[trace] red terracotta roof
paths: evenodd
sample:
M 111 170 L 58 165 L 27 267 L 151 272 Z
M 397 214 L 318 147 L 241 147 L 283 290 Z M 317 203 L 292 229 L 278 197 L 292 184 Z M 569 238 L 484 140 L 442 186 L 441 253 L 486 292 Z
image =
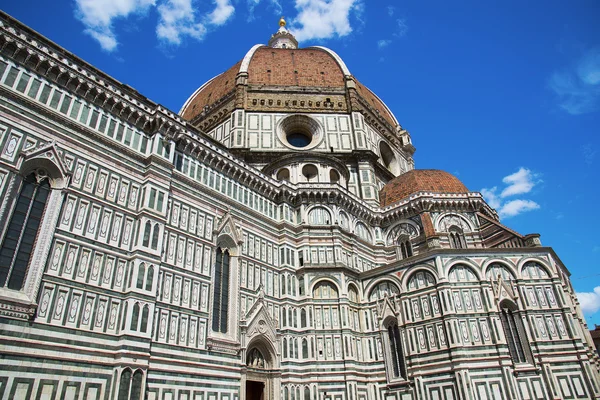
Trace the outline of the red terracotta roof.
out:
M 439 170 L 411 170 L 395 178 L 386 184 L 380 191 L 380 203 L 382 207 L 392 204 L 408 197 L 412 194 L 419 192 L 448 193 L 467 193 L 469 191 L 461 181 L 450 173 Z
M 255 50 L 248 66 L 248 84 L 252 85 L 327 88 L 335 88 L 344 90 L 346 87 L 344 71 L 330 52 L 321 48 L 290 49 L 274 48 L 263 46 Z M 205 106 L 212 105 L 235 88 L 235 82 L 242 60 L 235 65 L 209 82 L 200 90 L 192 96 L 182 113 L 182 117 L 187 120 L 191 120 L 201 113 Z M 356 80 L 356 92 L 389 123 L 393 126 L 397 126 L 395 120 L 383 103 L 366 87 Z
M 254 54 L 248 68 L 248 83 L 278 86 L 323 87 L 345 87 L 345 78 L 342 70 L 334 58 L 327 51 L 312 48 L 304 49 L 287 49 L 260 47 Z
M 187 120 L 191 120 L 203 111 L 204 106 L 209 106 L 214 103 L 235 88 L 235 84 L 236 76 L 239 71 L 242 60 L 240 61 L 228 70 L 214 78 L 213 80 L 206 84 L 204 88 L 195 94 L 183 112 L 182 117 Z

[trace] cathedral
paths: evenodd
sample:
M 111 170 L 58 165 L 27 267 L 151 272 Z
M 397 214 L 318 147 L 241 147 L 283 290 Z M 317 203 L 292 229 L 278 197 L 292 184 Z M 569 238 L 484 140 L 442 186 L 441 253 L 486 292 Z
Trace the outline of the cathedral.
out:
M 325 47 L 301 47 L 282 19 L 267 44 L 251 46 L 235 65 L 203 84 L 174 112 L 139 94 L 6 14 L 0 15 L 0 399 L 137 400 L 307 400 L 600 399 L 600 363 L 564 265 L 551 247 L 544 246 L 537 234 L 520 234 L 501 224 L 497 212 L 453 175 L 438 169 L 415 169 L 413 140 L 383 101 L 358 80 L 337 53 Z

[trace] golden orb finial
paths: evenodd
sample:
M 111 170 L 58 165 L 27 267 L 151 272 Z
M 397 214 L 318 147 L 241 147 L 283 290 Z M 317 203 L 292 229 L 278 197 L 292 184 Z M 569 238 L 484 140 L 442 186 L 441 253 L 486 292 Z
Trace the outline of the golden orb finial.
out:
M 282 16 L 279 21 L 279 25 L 280 27 L 284 27 L 286 26 L 286 22 L 283 16 Z

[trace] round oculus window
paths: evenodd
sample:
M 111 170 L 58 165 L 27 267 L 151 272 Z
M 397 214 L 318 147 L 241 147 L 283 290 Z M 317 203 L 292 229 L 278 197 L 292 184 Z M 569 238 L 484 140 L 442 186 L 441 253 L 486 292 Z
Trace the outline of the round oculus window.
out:
M 305 115 L 291 115 L 280 120 L 278 127 L 278 135 L 283 144 L 290 148 L 298 150 L 307 150 L 316 147 L 321 141 L 323 136 L 320 124 L 314 119 Z

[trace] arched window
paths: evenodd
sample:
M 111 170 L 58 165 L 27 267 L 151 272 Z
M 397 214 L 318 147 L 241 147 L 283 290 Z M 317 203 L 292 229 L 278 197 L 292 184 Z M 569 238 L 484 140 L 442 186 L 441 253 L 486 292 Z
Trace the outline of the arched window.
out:
M 451 247 L 457 249 L 462 249 L 467 248 L 466 241 L 462 229 L 456 226 L 451 226 L 449 229 L 449 238 Z
M 131 374 L 132 376 L 131 370 L 128 368 L 122 371 L 121 376 L 119 388 L 118 399 L 121 400 L 129 400 L 129 395 L 131 379 Z
M 390 371 L 392 378 L 399 378 L 406 379 L 406 369 L 402 347 L 401 338 L 397 320 L 389 321 L 385 327 L 387 331 L 386 340 L 388 347 L 388 365 L 391 365 Z
M 310 390 L 308 386 L 305 386 L 304 391 L 304 399 L 302 400 L 310 400 Z
M 370 243 L 372 242 L 372 236 L 366 225 L 360 222 L 359 221 L 356 225 L 355 230 L 357 236 L 362 239 Z
M 281 168 L 277 173 L 277 180 L 284 181 L 289 181 L 290 179 L 290 173 L 288 169 L 286 168 Z
M 134 373 L 131 386 L 131 393 L 129 398 L 132 400 L 139 400 L 141 397 L 142 392 L 142 388 L 143 374 L 141 370 L 138 370 Z
M 386 295 L 390 296 L 399 294 L 399 290 L 397 286 L 393 283 L 389 281 L 383 281 L 378 284 L 371 292 L 369 297 L 370 301 L 378 300 L 379 299 L 383 299 Z
M 284 338 L 282 342 L 283 350 L 283 358 L 287 358 L 288 356 L 288 342 L 287 338 Z
M 353 285 L 349 285 L 348 290 L 348 299 L 352 302 L 353 302 L 357 303 L 359 300 L 359 296 L 357 288 Z
M 533 359 L 526 333 L 523 324 L 522 320 L 518 314 L 516 305 L 510 301 L 504 300 L 500 305 L 500 315 L 502 324 L 510 354 L 514 363 L 533 363 Z
M 150 239 L 152 227 L 152 225 L 150 221 L 147 221 L 145 225 L 143 239 L 142 246 L 147 247 L 150 245 Z
M 144 263 L 141 263 L 138 268 L 138 272 L 137 279 L 136 287 L 139 289 L 143 289 L 144 285 L 145 275 L 146 268 Z
M 131 369 L 127 368 L 121 372 L 121 376 L 119 384 L 118 400 L 140 400 L 142 397 L 143 373 L 140 369 L 136 370 L 132 378 L 132 373 Z
M 148 305 L 145 305 L 142 312 L 141 328 L 140 329 L 141 332 L 146 333 L 147 329 L 149 312 L 149 308 Z
M 332 282 L 327 281 L 323 281 L 314 286 L 313 293 L 313 298 L 318 299 L 338 299 L 338 291 L 336 287 Z
M 6 225 L 7 229 L 0 248 L 0 288 L 5 287 L 15 290 L 22 290 L 27 270 L 48 198 L 51 190 L 48 178 L 43 178 L 39 183 L 35 174 L 30 174 L 23 181 L 16 200 L 14 208 Z
M 330 172 L 330 182 L 333 183 L 338 183 L 340 179 L 340 175 L 339 174 L 335 169 L 331 169 Z
M 309 211 L 308 216 L 308 220 L 309 224 L 314 225 L 330 225 L 332 220 L 331 215 L 329 211 L 322 207 L 316 207 Z
M 289 392 L 287 387 L 284 387 L 283 394 L 283 400 L 289 400 Z
M 154 229 L 152 237 L 152 243 L 151 248 L 155 250 L 158 248 L 158 244 L 160 232 L 160 228 L 159 224 L 155 224 L 154 227 Z
M 308 359 L 308 342 L 306 338 L 302 339 L 302 358 L 304 359 Z
M 147 276 L 145 290 L 150 291 L 151 291 L 153 286 L 154 270 L 153 265 L 149 266 L 147 273 Z
M 137 330 L 140 308 L 139 303 L 135 302 L 133 309 L 131 322 L 130 326 L 130 330 L 135 331 Z
M 301 309 L 300 317 L 301 321 L 301 328 L 305 328 L 307 325 L 307 320 L 306 311 L 303 307 L 303 309 Z
M 398 242 L 399 246 L 399 251 L 401 259 L 405 259 L 412 256 L 413 252 L 412 245 L 408 236 L 403 235 L 399 238 Z
M 339 217 L 339 223 L 341 227 L 345 230 L 349 230 L 349 219 L 346 213 L 342 212 L 340 212 Z
M 229 286 L 229 279 L 230 267 L 229 269 L 230 257 L 229 252 L 226 248 L 224 252 L 221 248 L 218 248 L 216 252 L 216 259 L 214 271 L 215 275 L 214 280 L 214 294 L 213 303 L 212 328 L 214 332 L 227 333 L 228 327 L 228 320 Z

